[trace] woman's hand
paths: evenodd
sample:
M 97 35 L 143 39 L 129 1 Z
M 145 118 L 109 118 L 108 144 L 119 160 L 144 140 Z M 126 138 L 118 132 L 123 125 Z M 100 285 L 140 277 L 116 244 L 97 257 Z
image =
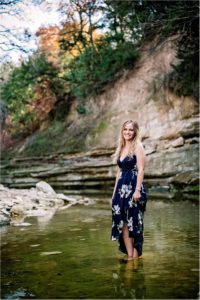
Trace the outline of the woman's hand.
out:
M 132 198 L 133 201 L 138 202 L 141 197 L 141 194 L 139 190 L 135 190 L 135 191 Z

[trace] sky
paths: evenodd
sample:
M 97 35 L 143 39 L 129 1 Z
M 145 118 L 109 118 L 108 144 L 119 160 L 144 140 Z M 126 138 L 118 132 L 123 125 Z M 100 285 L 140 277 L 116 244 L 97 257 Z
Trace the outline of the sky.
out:
M 11 60 L 16 64 L 22 59 L 21 56 L 25 57 L 28 55 L 24 54 L 10 46 L 10 42 L 18 42 L 16 38 L 17 36 L 22 37 L 25 29 L 34 37 L 29 40 L 27 39 L 24 43 L 22 39 L 19 43 L 26 49 L 30 50 L 29 55 L 33 51 L 37 49 L 37 41 L 34 35 L 41 26 L 47 27 L 50 25 L 60 25 L 61 17 L 58 11 L 58 0 L 24 0 L 23 3 L 20 3 L 14 6 L 13 10 L 10 8 L 8 12 L 1 13 L 0 25 L 0 61 L 3 62 Z M 10 33 L 1 34 L 5 30 L 10 30 Z M 15 14 L 17 8 L 20 11 L 18 15 Z M 4 45 L 8 42 L 9 38 L 9 46 Z

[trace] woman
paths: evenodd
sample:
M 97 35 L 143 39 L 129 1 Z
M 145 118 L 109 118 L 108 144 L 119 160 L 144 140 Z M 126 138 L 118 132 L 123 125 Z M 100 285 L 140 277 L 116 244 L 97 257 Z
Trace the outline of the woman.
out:
M 118 169 L 116 179 L 112 200 L 112 240 L 119 240 L 119 250 L 127 254 L 127 260 L 131 260 L 139 257 L 142 255 L 143 235 L 143 214 L 145 210 L 147 198 L 145 190 L 142 183 L 144 175 L 145 157 L 144 149 L 140 140 L 138 123 L 128 119 L 122 126 L 119 139 L 118 146 L 113 156 L 118 165 Z

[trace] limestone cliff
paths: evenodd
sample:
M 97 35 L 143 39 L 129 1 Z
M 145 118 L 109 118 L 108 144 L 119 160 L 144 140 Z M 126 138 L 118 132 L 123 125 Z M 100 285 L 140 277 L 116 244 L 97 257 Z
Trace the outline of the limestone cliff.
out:
M 141 49 L 141 57 L 132 71 L 124 72 L 124 75 L 113 86 L 109 88 L 95 99 L 91 99 L 88 105 L 88 110 L 92 111 L 93 121 L 92 125 L 86 137 L 86 149 L 97 148 L 110 148 L 115 147 L 118 136 L 119 129 L 121 125 L 125 120 L 130 119 L 137 120 L 141 129 L 141 133 L 147 156 L 147 166 L 146 173 L 148 177 L 164 177 L 168 175 L 174 175 L 180 172 L 193 171 L 197 171 L 198 165 L 198 104 L 193 98 L 187 97 L 179 97 L 168 90 L 166 79 L 169 74 L 172 70 L 172 65 L 177 63 L 176 58 L 176 49 L 174 46 L 175 35 L 155 48 L 155 41 Z M 91 124 L 91 119 L 90 115 L 81 120 L 72 113 L 73 117 L 73 121 L 69 129 L 75 127 L 84 128 L 86 123 Z

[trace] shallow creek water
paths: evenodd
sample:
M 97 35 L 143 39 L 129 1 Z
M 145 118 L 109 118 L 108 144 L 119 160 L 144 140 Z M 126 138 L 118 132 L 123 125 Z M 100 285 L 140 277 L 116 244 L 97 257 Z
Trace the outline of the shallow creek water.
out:
M 108 198 L 107 203 L 100 202 L 87 206 L 76 206 L 56 213 L 51 220 L 32 218 L 27 218 L 26 222 L 33 224 L 28 227 L 4 227 L 1 234 L 2 278 L 1 282 L 2 290 L 1 299 L 198 299 L 198 278 L 199 274 L 198 253 L 198 236 L 199 230 L 198 219 L 198 208 L 195 204 L 185 201 L 174 202 L 156 201 L 149 201 L 144 221 L 145 227 L 145 238 L 142 258 L 126 263 L 121 260 L 125 256 L 117 250 L 117 242 L 110 241 L 111 212 Z

